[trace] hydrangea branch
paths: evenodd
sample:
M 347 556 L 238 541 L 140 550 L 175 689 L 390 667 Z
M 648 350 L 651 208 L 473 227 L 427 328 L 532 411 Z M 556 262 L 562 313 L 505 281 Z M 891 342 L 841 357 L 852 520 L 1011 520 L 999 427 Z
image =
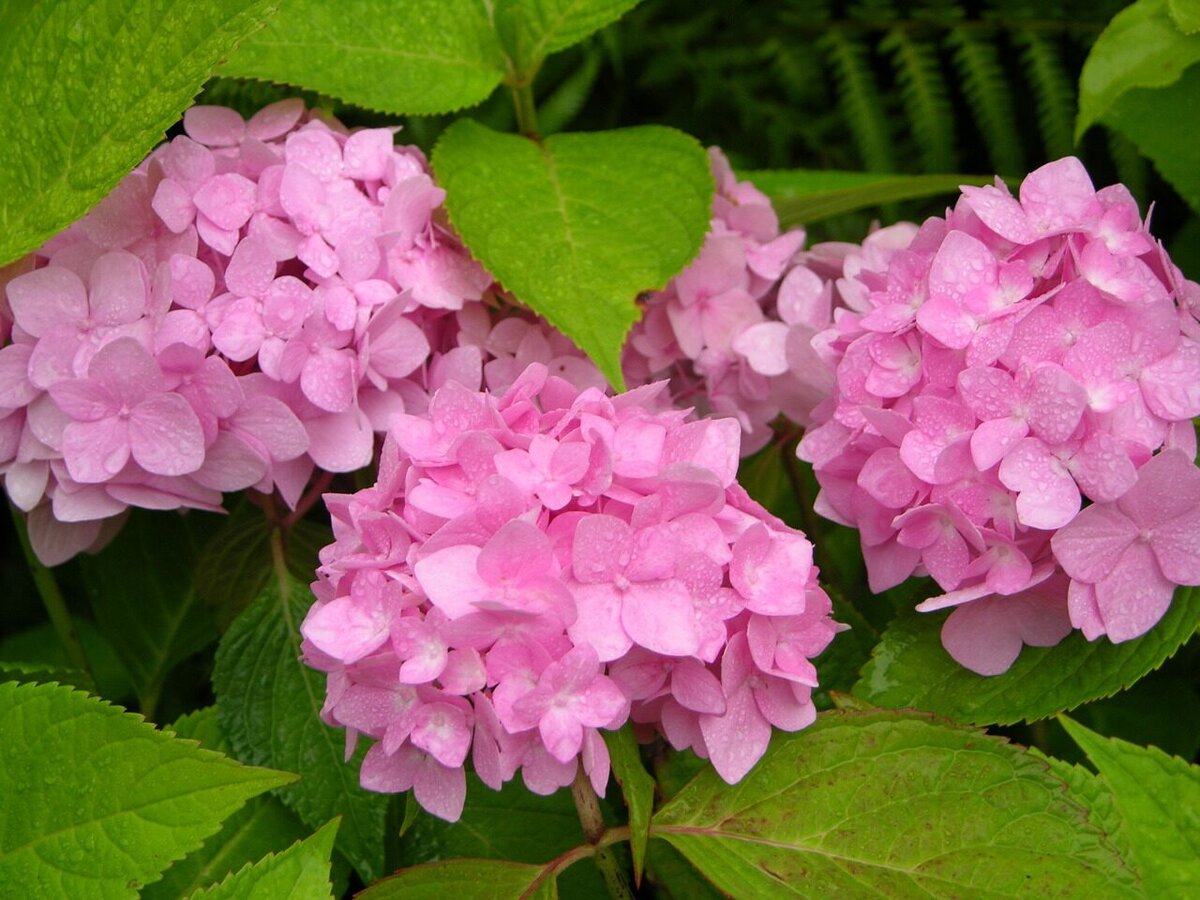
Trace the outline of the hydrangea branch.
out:
M 633 896 L 625 872 L 610 847 L 601 845 L 606 830 L 597 796 L 584 769 L 580 766 L 572 786 L 572 795 L 584 834 L 589 843 L 596 847 L 594 859 L 610 894 L 616 900 L 632 900 Z
M 17 510 L 10 505 L 12 517 L 25 558 L 39 595 L 46 609 L 56 634 L 67 655 L 68 660 L 72 666 L 92 677 L 92 669 L 60 589 L 52 572 L 38 558 L 31 546 L 24 518 Z

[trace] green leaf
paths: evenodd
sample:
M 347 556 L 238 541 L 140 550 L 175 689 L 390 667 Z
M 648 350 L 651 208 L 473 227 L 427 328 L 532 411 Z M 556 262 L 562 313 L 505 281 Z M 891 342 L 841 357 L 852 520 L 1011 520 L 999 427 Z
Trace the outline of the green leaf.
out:
M 706 154 L 695 140 L 673 129 L 649 126 L 595 133 L 553 135 L 540 144 L 521 136 L 499 134 L 469 120 L 460 120 L 445 132 L 434 151 L 433 162 L 452 222 L 475 257 L 520 301 L 540 314 L 587 352 L 614 386 L 623 387 L 619 354 L 625 335 L 640 313 L 634 300 L 641 291 L 660 289 L 698 253 L 707 230 L 714 187 Z
M 312 829 L 338 815 L 343 817 L 336 844 L 368 883 L 383 873 L 383 836 L 388 796 L 367 792 L 358 785 L 358 767 L 362 751 L 350 762 L 343 761 L 344 735 L 319 720 L 325 692 L 325 677 L 301 663 L 299 627 L 312 598 L 306 584 L 289 576 L 282 585 L 273 579 L 259 598 L 232 624 L 219 645 L 213 677 L 222 727 L 240 760 L 298 772 L 302 781 L 279 792 L 281 799 Z
M 401 834 L 399 860 L 401 865 L 409 866 L 451 858 L 495 859 L 523 863 L 549 864 L 556 858 L 583 844 L 585 840 L 570 790 L 560 790 L 549 796 L 535 795 L 518 780 L 507 782 L 498 793 L 485 785 L 470 772 L 467 777 L 467 797 L 462 816 L 457 823 L 450 823 L 419 811 Z M 562 873 L 562 892 L 573 900 L 607 896 L 599 871 L 588 859 Z M 609 805 L 602 800 L 602 810 Z
M 1196 141 L 1192 118 L 1186 112 L 1200 107 L 1200 63 L 1188 69 L 1179 80 L 1167 87 L 1152 89 L 1133 89 L 1121 96 L 1106 112 L 1102 121 L 1126 136 L 1135 144 L 1138 150 L 1152 161 L 1159 172 L 1195 211 L 1200 212 L 1200 142 Z M 1200 34 L 1191 38 L 1200 50 Z
M 1065 782 L 1072 797 L 1086 808 L 1089 820 L 1104 835 L 1128 866 L 1132 857 L 1125 824 L 1115 805 L 1113 794 L 1106 782 L 1088 769 L 1042 753 L 1039 749 L 1032 747 L 1027 749 L 1031 755 L 1047 764 L 1052 774 Z
M 243 503 L 225 521 L 205 545 L 196 564 L 195 587 L 201 603 L 213 610 L 218 629 L 222 631 L 263 592 L 272 576 L 270 528 L 260 509 L 253 504 Z M 318 561 L 318 550 L 334 540 L 328 527 L 301 520 L 290 526 L 285 541 L 285 556 L 289 570 L 296 579 L 306 583 L 311 580 Z
M 703 773 L 655 815 L 651 835 L 668 841 L 722 890 L 736 897 L 919 896 L 1110 896 L 1133 881 L 1112 848 L 1044 764 L 1009 743 L 974 730 L 942 725 L 922 716 L 877 711 L 869 713 L 823 713 L 812 728 L 793 735 L 777 734 L 764 759 L 737 785 L 726 785 L 712 770 Z
M 549 796 L 535 795 L 518 781 L 510 781 L 499 791 L 493 791 L 472 774 L 467 775 L 467 797 L 462 816 L 456 824 L 425 814 L 418 814 L 402 836 L 399 859 L 406 866 L 453 857 L 507 860 L 528 863 L 545 863 L 585 841 L 569 791 L 559 791 Z
M 827 585 L 826 590 L 832 600 L 832 618 L 840 624 L 849 626 L 849 630 L 838 635 L 814 661 L 819 673 L 819 687 L 814 696 L 817 701 L 827 704 L 829 692 L 846 692 L 851 690 L 863 665 L 868 661 L 879 637 L 877 632 L 855 607 L 841 596 L 834 587 Z
M 257 862 L 247 865 L 218 884 L 190 895 L 195 900 L 273 900 L 285 897 L 289 900 L 329 900 L 331 896 L 330 873 L 330 859 L 339 822 L 335 820 L 325 825 L 309 838 L 299 841 L 277 854 L 269 854 Z
M 1103 638 L 1090 643 L 1076 630 L 1054 648 L 1026 647 L 1006 674 L 989 677 L 977 675 L 956 663 L 940 644 L 941 616 L 913 612 L 900 616 L 887 628 L 853 693 L 883 708 L 921 708 L 959 721 L 983 725 L 1033 721 L 1121 691 L 1160 665 L 1189 639 L 1200 624 L 1200 591 L 1187 587 L 1178 589 L 1172 605 L 1159 624 L 1142 637 L 1116 645 Z
M 377 882 L 356 896 L 356 900 L 502 900 L 555 900 L 558 896 L 553 872 L 549 867 L 494 860 L 453 859 L 447 861 L 430 863 L 402 870 L 395 875 Z
M 618 19 L 638 4 L 639 0 L 497 0 L 495 8 L 496 28 L 518 75 L 529 76 L 536 70 L 545 57 L 575 44 Z
M 1105 738 L 1063 716 L 1062 724 L 1088 756 L 1111 791 L 1116 810 L 1124 821 L 1126 839 L 1132 851 L 1133 860 L 1142 875 L 1148 897 L 1196 896 L 1200 889 L 1200 768 L 1152 747 L 1142 747 L 1114 738 Z
M 629 816 L 630 840 L 635 878 L 640 882 L 644 865 L 649 833 L 649 825 L 654 803 L 655 783 L 643 765 L 638 744 L 634 736 L 632 724 L 628 724 L 617 731 L 601 731 L 609 751 L 613 772 L 623 792 Z
M 140 900 L 176 900 L 219 881 L 228 875 L 272 852 L 282 850 L 308 834 L 309 830 L 274 796 L 264 795 L 253 798 L 224 821 L 220 831 L 206 840 L 203 846 L 168 868 L 161 880 L 147 886 L 140 894 Z M 181 717 L 170 727 L 178 737 L 198 741 L 203 747 L 229 755 L 232 750 L 219 725 L 217 707 L 210 706 Z
M 770 197 L 784 227 L 809 224 L 849 212 L 894 202 L 957 193 L 961 186 L 987 184 L 993 180 L 988 176 L 958 175 L 902 175 L 825 170 L 794 169 L 790 170 L 762 170 L 739 173 L 739 177 L 749 180 Z
M 1177 27 L 1182 31 L 1188 34 L 1192 34 L 1200 30 L 1200 2 L 1196 0 L 1168 0 L 1169 11 Z
M 98 0 L 84 4 L 33 0 L 0 5 L 0 107 L 9 112 L 0 142 L 0 266 L 31 250 L 96 204 L 143 158 L 190 103 L 221 57 L 262 23 L 275 4 L 269 0 Z
M 90 618 L 74 617 L 73 623 L 91 667 L 96 691 L 104 698 L 115 701 L 134 697 L 130 677 L 114 648 Z M 67 654 L 51 623 L 45 622 L 31 628 L 0 638 L 0 659 L 7 665 L 17 665 L 33 670 L 64 670 L 70 667 Z M 27 678 L 17 678 L 17 680 L 38 680 Z
M 358 106 L 390 113 L 417 115 L 447 113 L 482 102 L 500 82 L 504 72 L 503 55 L 482 0 L 412 0 L 399 8 L 389 0 L 283 0 L 279 12 L 262 32 L 245 42 L 222 68 L 220 74 L 286 83 L 332 96 Z
M 1072 711 L 1073 720 L 1106 736 L 1122 738 L 1137 743 L 1152 744 L 1170 754 L 1191 760 L 1200 749 L 1200 699 L 1193 678 L 1173 675 L 1165 667 L 1140 680 L 1129 688 L 1111 697 L 1083 705 Z M 1080 754 L 1073 741 L 1054 723 L 1048 723 L 1049 728 L 1045 748 L 1048 753 L 1074 759 Z M 1171 667 L 1190 675 L 1183 660 L 1176 661 L 1184 664 Z
M 649 843 L 646 861 L 646 880 L 654 886 L 654 896 L 663 900 L 727 900 L 728 895 L 719 891 L 681 854 L 665 841 L 656 840 Z
M 63 686 L 0 684 L 0 732 L 5 756 L 0 771 L 0 797 L 4 797 L 4 815 L 0 823 L 0 883 L 11 896 L 133 898 L 141 884 L 155 880 L 170 863 L 194 849 L 251 796 L 295 780 L 289 773 L 247 767 L 159 731 L 117 707 Z
M 24 683 L 54 683 L 66 685 L 88 692 L 93 692 L 95 688 L 91 678 L 84 672 L 66 667 L 57 667 L 0 660 L 0 682 L 14 681 Z
M 1127 92 L 1135 88 L 1165 87 L 1176 82 L 1187 68 L 1200 59 L 1200 36 L 1188 36 L 1181 31 L 1169 12 L 1167 0 L 1139 0 L 1117 13 L 1096 40 L 1081 71 L 1079 86 L 1079 109 L 1075 130 L 1076 141 L 1094 124 Z
M 80 560 L 93 611 L 102 632 L 109 638 L 131 677 L 144 714 L 152 717 L 167 674 L 184 659 L 208 646 L 217 637 L 210 612 L 198 602 L 193 575 L 202 544 L 221 518 L 210 514 L 191 512 L 185 515 L 136 509 L 115 540 L 98 556 L 83 556 Z

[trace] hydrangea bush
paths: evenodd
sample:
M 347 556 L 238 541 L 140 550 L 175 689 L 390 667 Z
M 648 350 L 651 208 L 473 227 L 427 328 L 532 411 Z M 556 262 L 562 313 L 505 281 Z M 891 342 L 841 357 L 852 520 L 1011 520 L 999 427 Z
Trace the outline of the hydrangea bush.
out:
M 1200 296 L 1127 186 L 1096 187 L 1081 158 L 1063 156 L 1018 179 L 751 171 L 661 125 L 569 134 L 540 121 L 533 83 L 545 60 L 617 20 L 635 2 L 410 2 L 389 14 L 304 1 L 208 0 L 163 15 L 152 0 L 103 0 L 85 10 L 42 0 L 0 16 L 1 99 L 62 98 L 0 142 L 0 392 L 0 473 L 25 563 L 49 621 L 0 641 L 1 883 L 28 897 L 404 896 L 457 890 L 488 897 L 933 895 L 1188 896 L 1200 874 L 1190 843 L 1200 703 L 1186 673 L 1200 616 L 1200 476 L 1193 419 L 1200 415 Z M 263 88 L 271 102 L 192 102 L 213 70 L 349 100 L 341 117 L 282 88 Z M 952 206 L 925 221 L 854 222 L 854 240 L 829 240 L 825 216 L 948 193 Z M 482 102 L 503 83 L 518 134 L 496 130 L 495 110 L 440 123 L 431 149 L 382 116 L 447 114 Z M 1195 52 L 1194 22 L 1144 0 L 1127 10 Z M 1098 41 L 1092 63 L 1129 79 L 1128 19 Z M 64 136 L 103 126 L 95 154 L 74 157 Z M 1121 104 L 1084 76 L 1086 104 Z M 1147 711 L 1166 707 L 1173 726 L 1158 733 Z

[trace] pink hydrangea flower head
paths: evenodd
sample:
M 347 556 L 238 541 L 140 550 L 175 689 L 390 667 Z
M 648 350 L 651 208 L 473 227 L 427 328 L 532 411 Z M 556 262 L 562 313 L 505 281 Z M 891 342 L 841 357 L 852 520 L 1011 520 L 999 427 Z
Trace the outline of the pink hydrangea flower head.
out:
M 773 726 L 793 731 L 812 722 L 813 662 L 836 632 L 828 598 L 817 584 L 810 543 L 750 500 L 734 481 L 741 429 L 732 420 L 689 420 L 687 412 L 664 405 L 663 385 L 650 385 L 615 397 L 592 385 L 578 385 L 535 361 L 513 379 L 504 393 L 480 392 L 451 379 L 435 392 L 425 413 L 396 415 L 384 446 L 379 483 L 354 495 L 328 495 L 337 541 L 323 551 L 315 602 L 302 627 L 307 663 L 330 674 L 326 720 L 375 741 L 362 766 L 362 784 L 375 790 L 409 790 L 432 813 L 453 820 L 461 810 L 465 756 L 486 783 L 496 789 L 520 772 L 530 789 L 545 794 L 571 782 L 581 767 L 599 791 L 608 780 L 609 760 L 599 729 L 616 729 L 630 719 L 712 759 L 723 777 L 734 782 L 763 754 Z
M 910 575 L 931 575 L 945 593 L 920 605 L 924 611 L 955 607 L 941 632 L 946 649 L 963 664 L 986 675 L 1006 671 L 1023 645 L 1050 646 L 1075 628 L 1120 642 L 1142 634 L 1163 616 L 1176 585 L 1197 583 L 1188 551 L 1196 546 L 1185 498 L 1200 476 L 1184 449 L 1195 449 L 1189 420 L 1200 413 L 1200 358 L 1192 301 L 1197 287 L 1182 277 L 1148 233 L 1127 190 L 1118 186 L 1097 191 L 1079 161 L 1068 157 L 1031 172 L 1014 198 L 1004 185 L 967 189 L 948 216 L 929 220 L 888 252 L 848 256 L 837 286 L 845 307 L 812 342 L 835 373 L 834 395 L 818 408 L 798 453 L 813 464 L 821 489 L 816 509 L 839 523 L 858 527 L 873 590 L 887 589 Z
M 368 464 L 376 438 L 397 415 L 426 407 L 437 361 L 454 349 L 459 326 L 448 311 L 477 306 L 493 281 L 468 255 L 437 213 L 445 194 L 432 183 L 424 156 L 415 148 L 395 145 L 393 129 L 346 130 L 305 110 L 300 101 L 283 101 L 245 120 L 234 110 L 198 105 L 184 114 L 184 134 L 158 148 L 90 214 L 6 273 L 2 285 L 13 320 L 0 353 L 0 409 L 5 410 L 0 469 L 11 497 L 25 510 L 39 510 L 35 545 L 43 557 L 61 561 L 64 548 L 90 546 L 99 533 L 88 525 L 88 541 L 52 537 L 57 524 L 67 531 L 118 516 L 129 505 L 216 507 L 219 492 L 254 487 L 295 504 L 314 469 L 343 473 Z
M 781 414 L 806 425 L 814 407 L 829 395 L 834 385 L 827 366 L 820 364 L 811 339 L 832 322 L 833 309 L 839 302 L 833 280 L 840 276 L 844 250 L 829 246 L 802 253 L 805 234 L 799 227 L 783 232 L 769 200 L 749 182 L 739 182 L 722 153 L 714 147 L 709 153 L 717 189 L 710 231 L 698 257 L 662 291 L 650 296 L 626 346 L 624 362 L 627 378 L 637 384 L 665 378 L 677 403 L 699 406 L 704 412 L 737 419 L 743 431 L 742 452 L 751 453 L 765 444 L 772 434 L 770 423 Z

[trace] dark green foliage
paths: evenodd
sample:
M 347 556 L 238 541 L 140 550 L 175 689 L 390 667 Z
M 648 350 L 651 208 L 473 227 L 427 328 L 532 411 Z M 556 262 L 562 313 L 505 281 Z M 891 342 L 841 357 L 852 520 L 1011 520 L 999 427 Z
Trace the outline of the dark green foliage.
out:
M 1074 82 L 1091 43 L 1122 4 L 1119 0 L 980 3 L 806 0 L 747 5 L 721 0 L 697 8 L 680 0 L 663 0 L 637 9 L 615 29 L 634 83 L 618 86 L 642 104 L 655 104 L 654 117 L 679 124 L 758 167 L 804 166 L 885 171 L 995 171 L 1016 174 L 1073 151 Z

